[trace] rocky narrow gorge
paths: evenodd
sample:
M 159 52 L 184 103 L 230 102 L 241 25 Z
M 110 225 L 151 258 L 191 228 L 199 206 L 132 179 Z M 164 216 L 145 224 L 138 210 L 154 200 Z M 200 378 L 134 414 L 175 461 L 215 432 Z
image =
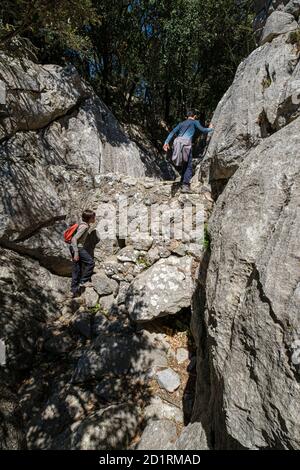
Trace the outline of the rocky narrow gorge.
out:
M 300 129 L 300 1 L 256 1 L 257 15 L 254 25 L 258 46 L 239 66 L 233 83 L 220 102 L 213 117 L 214 132 L 202 163 L 198 165 L 190 194 L 181 194 L 175 172 L 145 138 L 132 140 L 110 111 L 71 66 L 40 65 L 27 58 L 15 58 L 0 52 L 0 80 L 3 102 L 0 106 L 0 256 L 0 340 L 7 356 L 0 366 L 0 449 L 300 449 L 299 415 L 300 273 L 299 227 L 300 187 L 299 133 Z M 97 263 L 91 284 L 79 298 L 69 299 L 71 257 L 61 235 L 68 224 L 76 221 L 87 206 L 95 210 L 100 225 L 114 213 L 121 217 L 120 202 L 126 201 L 131 232 L 98 240 L 96 230 L 87 241 Z M 143 235 L 139 207 L 162 207 L 164 219 L 176 224 L 176 216 L 185 207 L 200 207 L 205 228 L 202 240 L 188 230 L 182 237 Z

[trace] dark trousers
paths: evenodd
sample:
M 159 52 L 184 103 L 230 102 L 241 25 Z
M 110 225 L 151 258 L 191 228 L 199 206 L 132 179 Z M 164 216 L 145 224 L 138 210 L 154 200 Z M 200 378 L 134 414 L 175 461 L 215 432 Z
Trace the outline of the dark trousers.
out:
M 91 255 L 87 251 L 87 250 L 83 248 L 79 248 L 79 261 L 73 262 L 72 269 L 72 278 L 71 289 L 74 294 L 77 291 L 80 284 L 90 281 L 93 271 L 95 263 Z M 74 252 L 72 247 L 70 247 L 71 256 L 74 257 Z
M 183 162 L 183 164 L 181 172 L 181 183 L 189 185 L 193 175 L 192 160 L 192 151 L 191 149 L 187 162 Z

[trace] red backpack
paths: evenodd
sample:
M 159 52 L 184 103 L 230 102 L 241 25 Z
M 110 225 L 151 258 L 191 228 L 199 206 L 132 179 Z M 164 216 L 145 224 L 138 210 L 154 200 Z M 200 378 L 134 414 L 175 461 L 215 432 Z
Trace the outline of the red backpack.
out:
M 64 240 L 67 244 L 71 244 L 72 237 L 74 236 L 79 226 L 80 225 L 76 223 L 67 228 L 64 232 Z

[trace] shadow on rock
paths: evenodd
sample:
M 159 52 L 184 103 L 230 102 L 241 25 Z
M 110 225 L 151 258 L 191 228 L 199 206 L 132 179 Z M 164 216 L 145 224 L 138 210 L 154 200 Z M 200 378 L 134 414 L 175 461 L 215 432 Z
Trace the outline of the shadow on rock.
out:
M 66 351 L 61 350 L 58 355 L 45 354 L 40 362 L 36 364 L 29 381 L 25 384 L 20 392 L 22 399 L 21 406 L 26 424 L 26 436 L 28 449 L 124 449 L 128 448 L 144 426 L 142 409 L 149 404 L 152 396 L 149 382 L 158 361 L 156 349 L 142 332 L 138 333 L 133 327 L 126 325 L 125 315 L 115 311 L 110 315 L 98 312 L 97 316 L 102 317 L 102 322 L 97 321 L 97 329 L 93 328 L 94 321 L 92 312 L 91 328 L 93 336 L 89 339 L 83 337 L 74 328 L 72 322 L 64 330 L 65 335 L 70 335 L 74 343 L 73 349 Z M 74 317 L 78 315 L 76 311 Z

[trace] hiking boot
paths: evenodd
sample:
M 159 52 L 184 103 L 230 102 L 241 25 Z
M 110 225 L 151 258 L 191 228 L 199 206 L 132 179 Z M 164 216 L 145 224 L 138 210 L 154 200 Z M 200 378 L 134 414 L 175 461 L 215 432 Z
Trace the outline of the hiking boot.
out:
M 66 294 L 65 297 L 66 300 L 70 300 L 75 298 L 80 297 L 81 293 L 80 289 L 75 290 L 77 291 L 72 291 Z
M 182 186 L 181 192 L 184 193 L 191 193 L 191 190 L 189 186 L 190 185 L 184 184 Z
M 93 287 L 93 283 L 90 281 L 88 281 L 84 283 L 80 283 L 79 287 L 80 289 L 84 289 L 89 287 Z
M 73 297 L 73 299 L 78 298 L 81 296 L 81 292 L 79 289 L 77 292 L 73 293 L 72 299 Z
M 73 292 L 69 292 L 65 294 L 65 300 L 68 300 L 73 298 L 74 294 Z
M 0 104 L 0 119 L 5 119 L 3 118 L 9 117 L 9 113 L 7 108 L 6 105 Z

